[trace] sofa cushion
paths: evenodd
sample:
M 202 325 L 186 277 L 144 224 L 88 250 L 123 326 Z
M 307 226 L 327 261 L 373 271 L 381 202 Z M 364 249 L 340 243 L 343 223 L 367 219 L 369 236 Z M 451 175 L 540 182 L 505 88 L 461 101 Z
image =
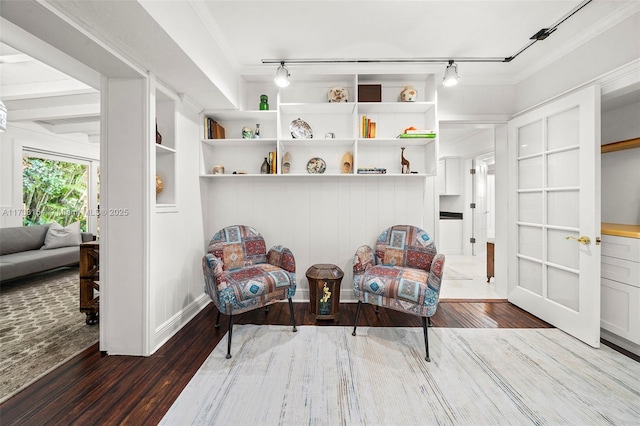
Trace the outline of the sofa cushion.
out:
M 33 250 L 3 255 L 0 264 L 0 280 L 6 280 L 63 266 L 77 264 L 79 261 L 79 246 L 73 247 L 65 247 L 52 250 Z
M 0 228 L 0 255 L 15 253 L 31 250 L 38 250 L 43 246 L 49 225 L 37 225 L 22 227 L 18 227 Z
M 82 242 L 82 240 L 79 222 L 75 222 L 65 227 L 63 227 L 56 222 L 50 223 L 50 225 L 46 235 L 42 249 L 48 250 L 62 247 L 77 246 Z

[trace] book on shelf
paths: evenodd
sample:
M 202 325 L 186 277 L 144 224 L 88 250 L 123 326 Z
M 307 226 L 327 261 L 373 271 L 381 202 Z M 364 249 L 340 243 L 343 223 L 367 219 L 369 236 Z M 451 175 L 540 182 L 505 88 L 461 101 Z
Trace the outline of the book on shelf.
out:
M 400 138 L 434 138 L 436 137 L 435 133 L 414 134 L 405 133 L 402 133 L 397 137 Z
M 376 122 L 373 121 L 365 115 L 362 116 L 361 131 L 361 138 L 376 138 L 376 133 L 377 127 Z
M 205 117 L 205 124 L 204 122 L 205 132 L 204 137 L 207 139 L 225 139 L 225 129 L 212 118 L 210 117 Z
M 386 174 L 386 168 L 358 168 L 357 171 L 358 174 Z
M 435 135 L 435 131 L 431 130 L 421 129 L 407 129 L 403 132 L 406 134 L 424 134 L 431 135 L 431 134 Z

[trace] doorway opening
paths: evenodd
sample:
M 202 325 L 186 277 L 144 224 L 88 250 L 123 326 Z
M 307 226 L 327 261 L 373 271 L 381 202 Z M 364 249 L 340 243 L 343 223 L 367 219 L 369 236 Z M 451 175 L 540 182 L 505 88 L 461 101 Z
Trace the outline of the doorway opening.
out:
M 495 184 L 494 125 L 483 124 L 443 123 L 440 130 L 440 155 L 437 181 L 440 209 L 439 232 L 439 251 L 444 253 L 447 257 L 444 281 L 441 297 L 453 299 L 504 299 L 496 291 L 494 278 L 487 279 L 487 242 L 495 240 Z

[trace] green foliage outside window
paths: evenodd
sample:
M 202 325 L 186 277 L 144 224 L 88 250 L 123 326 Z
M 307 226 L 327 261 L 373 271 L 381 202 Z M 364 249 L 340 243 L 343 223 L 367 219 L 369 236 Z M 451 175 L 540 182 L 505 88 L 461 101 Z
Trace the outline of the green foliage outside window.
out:
M 25 212 L 23 222 L 25 226 L 55 222 L 65 226 L 76 221 L 80 221 L 82 230 L 86 231 L 87 223 L 88 167 L 81 164 L 23 156 L 23 200 Z

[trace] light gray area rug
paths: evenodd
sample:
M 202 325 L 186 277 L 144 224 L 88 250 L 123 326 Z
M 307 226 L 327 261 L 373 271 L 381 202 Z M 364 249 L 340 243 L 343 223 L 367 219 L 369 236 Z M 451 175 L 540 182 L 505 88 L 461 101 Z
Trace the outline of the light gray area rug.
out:
M 5 400 L 17 392 L 75 355 L 99 340 L 99 327 L 86 325 L 86 315 L 79 310 L 79 267 L 69 267 L 20 279 L 2 282 L 0 290 L 0 402 Z
M 288 326 L 237 325 L 233 331 L 232 359 L 226 360 L 226 336 L 217 346 L 161 421 L 163 425 L 436 425 L 640 425 L 640 364 L 606 347 L 595 350 L 557 329 L 463 329 L 431 328 L 429 332 L 432 363 L 424 362 L 424 342 L 421 328 L 359 328 L 357 337 L 351 335 L 352 328 L 303 326 L 294 334 Z

